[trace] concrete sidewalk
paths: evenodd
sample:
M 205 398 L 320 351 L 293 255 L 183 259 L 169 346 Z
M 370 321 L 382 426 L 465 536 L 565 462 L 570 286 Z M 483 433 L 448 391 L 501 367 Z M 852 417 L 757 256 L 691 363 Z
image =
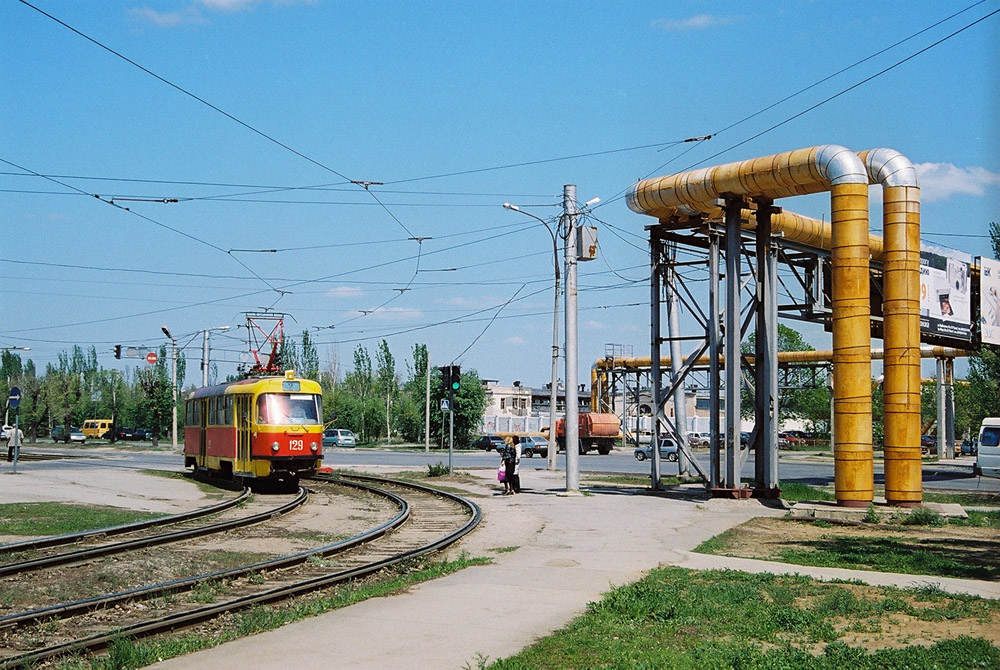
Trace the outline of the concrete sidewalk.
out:
M 1000 598 L 996 584 L 839 570 L 825 570 L 695 554 L 690 551 L 703 541 L 754 516 L 785 514 L 784 510 L 765 507 L 756 501 L 693 501 L 635 493 L 593 491 L 590 496 L 557 496 L 565 481 L 557 473 L 529 472 L 531 490 L 518 496 L 475 498 L 485 512 L 482 526 L 451 553 L 465 551 L 472 556 L 492 555 L 493 565 L 473 567 L 444 578 L 416 586 L 405 594 L 375 599 L 254 637 L 250 654 L 246 640 L 152 665 L 160 669 L 252 670 L 279 667 L 377 669 L 475 668 L 479 657 L 494 659 L 511 655 L 569 623 L 610 588 L 640 579 L 650 569 L 666 564 L 695 568 L 731 568 L 759 572 L 798 572 L 824 578 L 857 578 L 874 583 L 909 586 L 934 582 L 946 589 Z M 485 479 L 480 490 L 495 489 Z

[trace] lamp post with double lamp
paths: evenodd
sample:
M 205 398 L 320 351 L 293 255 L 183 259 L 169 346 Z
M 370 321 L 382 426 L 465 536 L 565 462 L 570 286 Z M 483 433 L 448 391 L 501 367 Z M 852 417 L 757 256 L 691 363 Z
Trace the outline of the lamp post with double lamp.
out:
M 172 347 L 171 352 L 171 370 L 172 406 L 172 418 L 171 441 L 172 447 L 175 451 L 178 447 L 177 432 L 177 341 L 172 336 L 165 324 L 160 329 L 171 342 Z
M 203 342 L 202 373 L 203 371 L 203 386 L 208 386 L 209 356 L 209 336 L 211 331 L 228 331 L 231 327 L 227 325 L 224 326 L 209 328 L 202 331 L 204 335 Z
M 517 206 L 509 203 L 504 203 L 503 207 L 530 217 L 542 223 L 552 238 L 554 261 L 554 295 L 553 318 L 552 358 L 551 381 L 550 386 L 549 443 L 547 470 L 556 470 L 556 459 L 558 448 L 556 440 L 557 384 L 559 349 L 558 335 L 560 278 L 560 268 L 557 237 L 548 222 L 537 216 L 521 209 Z

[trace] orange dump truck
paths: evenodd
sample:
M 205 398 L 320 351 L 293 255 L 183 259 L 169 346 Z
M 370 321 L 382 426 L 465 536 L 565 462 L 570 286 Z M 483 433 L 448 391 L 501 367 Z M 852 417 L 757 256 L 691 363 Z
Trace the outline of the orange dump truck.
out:
M 585 454 L 590 450 L 596 450 L 603 455 L 610 453 L 620 436 L 620 423 L 617 415 L 610 413 L 579 413 L 578 421 L 579 454 Z M 556 438 L 559 450 L 564 450 L 566 445 L 565 428 L 565 417 L 556 421 Z

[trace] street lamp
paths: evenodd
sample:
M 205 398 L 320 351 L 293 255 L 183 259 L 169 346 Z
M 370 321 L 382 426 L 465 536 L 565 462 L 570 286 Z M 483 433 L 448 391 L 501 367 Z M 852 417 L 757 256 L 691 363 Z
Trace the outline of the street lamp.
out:
M 537 216 L 522 210 L 517 206 L 510 203 L 504 203 L 503 207 L 512 211 L 518 212 L 535 219 L 544 225 L 552 239 L 554 259 L 554 274 L 555 278 L 553 318 L 552 361 L 550 392 L 549 443 L 547 470 L 556 470 L 556 459 L 558 448 L 556 438 L 557 381 L 559 352 L 558 329 L 560 278 L 560 268 L 557 238 L 549 223 Z
M 171 356 L 171 374 L 172 396 L 173 400 L 172 407 L 172 425 L 171 438 L 172 447 L 175 451 L 178 447 L 177 432 L 177 342 L 172 336 L 165 324 L 160 328 L 165 335 L 170 340 L 172 345 Z
M 229 325 L 224 326 L 209 328 L 202 331 L 204 333 L 203 346 L 202 370 L 203 374 L 203 386 L 208 386 L 209 354 L 209 335 L 211 331 L 226 331 L 230 329 Z
M 11 346 L 7 347 L 0 347 L 0 350 L 7 351 L 30 351 L 32 347 Z

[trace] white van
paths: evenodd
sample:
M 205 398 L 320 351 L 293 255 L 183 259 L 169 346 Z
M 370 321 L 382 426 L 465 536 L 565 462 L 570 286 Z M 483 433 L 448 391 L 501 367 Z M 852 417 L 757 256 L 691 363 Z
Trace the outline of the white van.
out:
M 977 475 L 991 477 L 1000 477 L 1000 418 L 992 417 L 983 419 L 979 436 L 979 444 L 975 471 Z

